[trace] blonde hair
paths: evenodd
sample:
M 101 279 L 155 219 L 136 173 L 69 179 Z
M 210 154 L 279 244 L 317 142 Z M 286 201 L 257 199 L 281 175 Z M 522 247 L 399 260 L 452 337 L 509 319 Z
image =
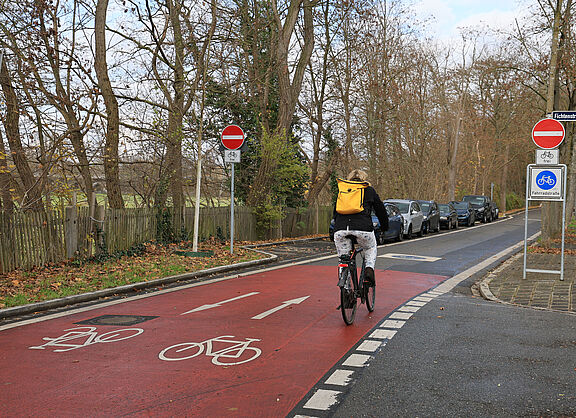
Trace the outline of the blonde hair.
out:
M 356 181 L 367 181 L 368 177 L 367 173 L 361 170 L 357 169 L 355 169 L 348 174 L 347 179 L 347 180 Z

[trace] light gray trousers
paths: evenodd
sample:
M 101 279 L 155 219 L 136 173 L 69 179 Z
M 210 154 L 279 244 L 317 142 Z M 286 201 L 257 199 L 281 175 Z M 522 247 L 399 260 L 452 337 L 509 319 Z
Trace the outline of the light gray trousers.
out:
M 363 248 L 365 255 L 366 267 L 374 268 L 377 254 L 377 244 L 374 232 L 361 231 L 355 230 L 341 230 L 335 232 L 334 237 L 335 245 L 339 256 L 347 254 L 351 251 L 352 245 L 350 239 L 346 238 L 346 237 L 351 235 L 356 237 L 357 245 Z

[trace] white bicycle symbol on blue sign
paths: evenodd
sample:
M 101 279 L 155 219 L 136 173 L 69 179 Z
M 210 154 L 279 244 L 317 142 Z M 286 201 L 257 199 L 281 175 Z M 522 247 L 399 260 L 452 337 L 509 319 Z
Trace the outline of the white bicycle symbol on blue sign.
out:
M 546 170 L 539 173 L 536 178 L 536 182 L 539 187 L 544 190 L 548 190 L 552 188 L 556 185 L 557 180 L 556 176 L 553 172 Z

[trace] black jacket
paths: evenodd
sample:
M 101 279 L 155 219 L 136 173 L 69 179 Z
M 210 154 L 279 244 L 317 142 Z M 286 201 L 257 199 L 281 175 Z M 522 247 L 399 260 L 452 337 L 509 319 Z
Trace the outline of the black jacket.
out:
M 343 215 L 336 212 L 336 206 L 334 209 L 335 231 L 343 230 L 347 230 L 374 231 L 371 214 L 373 209 L 380 222 L 382 232 L 388 230 L 388 217 L 386 208 L 373 187 L 369 186 L 365 189 L 363 203 L 364 211 L 356 214 L 347 215 Z

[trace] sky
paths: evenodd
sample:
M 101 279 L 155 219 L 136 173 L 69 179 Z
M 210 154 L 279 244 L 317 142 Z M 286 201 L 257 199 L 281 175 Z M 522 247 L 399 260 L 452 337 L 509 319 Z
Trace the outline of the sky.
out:
M 519 18 L 527 13 L 529 7 L 535 4 L 537 0 L 416 0 L 414 9 L 420 18 L 432 18 L 429 24 L 429 29 L 434 38 L 441 40 L 448 40 L 452 38 L 459 38 L 458 27 L 484 26 L 488 25 L 495 28 L 510 28 L 514 23 L 514 19 Z

